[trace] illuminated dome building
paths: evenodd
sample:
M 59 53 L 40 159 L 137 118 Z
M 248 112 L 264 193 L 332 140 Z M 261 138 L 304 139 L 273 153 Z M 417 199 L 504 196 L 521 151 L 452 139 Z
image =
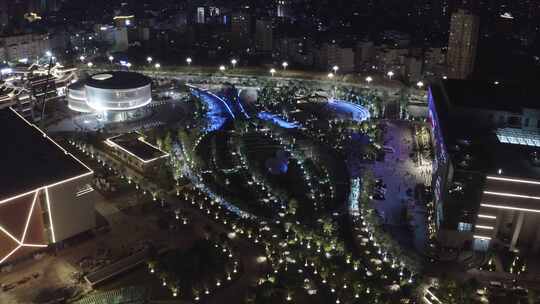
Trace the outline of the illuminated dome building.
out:
M 68 106 L 71 110 L 84 113 L 97 113 L 101 119 L 107 122 L 124 122 L 139 119 L 147 116 L 150 112 L 146 106 L 152 102 L 151 89 L 151 79 L 139 73 L 115 71 L 96 74 L 91 76 L 84 81 L 78 81 L 69 86 L 68 90 Z

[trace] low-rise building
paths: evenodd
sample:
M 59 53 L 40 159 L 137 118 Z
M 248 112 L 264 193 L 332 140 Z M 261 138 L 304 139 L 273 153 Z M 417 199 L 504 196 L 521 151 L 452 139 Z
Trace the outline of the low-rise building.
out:
M 6 108 L 0 111 L 0 122 L 3 127 L 0 132 L 4 144 L 0 152 L 1 156 L 0 189 L 0 264 L 15 261 L 37 251 L 44 250 L 48 247 L 95 228 L 95 215 L 92 183 L 93 171 L 63 148 L 46 134 L 26 120 L 13 109 Z
M 141 134 L 134 132 L 108 138 L 105 142 L 106 145 L 111 148 L 110 151 L 137 172 L 143 174 L 148 171 L 159 166 L 169 155 L 169 154 L 163 151 L 156 146 L 147 142 Z

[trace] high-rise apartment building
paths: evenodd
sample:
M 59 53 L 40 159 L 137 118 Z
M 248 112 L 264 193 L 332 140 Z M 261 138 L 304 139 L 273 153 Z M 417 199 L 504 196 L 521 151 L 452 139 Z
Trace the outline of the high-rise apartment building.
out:
M 460 9 L 452 14 L 450 28 L 447 58 L 449 69 L 449 77 L 457 79 L 464 79 L 470 76 L 474 69 L 477 48 L 479 27 L 479 18 L 476 16 L 464 10 Z
M 203 7 L 198 7 L 197 10 L 197 23 L 200 24 L 205 24 L 205 16 L 206 18 L 205 12 L 205 8 Z
M 262 52 L 271 52 L 273 47 L 273 30 L 272 21 L 267 19 L 261 19 L 256 21 L 256 47 L 257 51 Z
M 232 42 L 233 48 L 242 48 L 246 47 L 250 45 L 251 22 L 251 18 L 248 14 L 237 12 L 239 13 L 233 13 L 231 19 L 231 26 Z
M 278 0 L 276 4 L 276 16 L 279 17 L 285 17 L 286 15 L 286 8 L 287 4 L 286 0 Z

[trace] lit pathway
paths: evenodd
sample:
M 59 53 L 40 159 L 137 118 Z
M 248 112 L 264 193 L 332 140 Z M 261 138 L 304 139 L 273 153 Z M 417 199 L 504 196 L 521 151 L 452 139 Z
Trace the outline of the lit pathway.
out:
M 374 173 L 377 178 L 382 178 L 387 187 L 386 200 L 382 201 L 373 201 L 374 205 L 383 217 L 387 225 L 405 227 L 400 225 L 405 224 L 402 220 L 402 211 L 405 205 L 414 216 L 411 223 L 414 228 L 414 246 L 417 250 L 422 251 L 426 240 L 426 232 L 425 209 L 412 203 L 413 197 L 408 197 L 406 192 L 409 188 L 413 190 L 416 184 L 429 182 L 431 171 L 431 164 L 425 161 L 423 166 L 417 166 L 410 157 L 413 138 L 410 123 L 401 121 L 386 121 L 388 127 L 385 137 L 385 145 L 393 148 L 396 153 L 387 153 L 384 162 L 376 162 L 373 166 Z

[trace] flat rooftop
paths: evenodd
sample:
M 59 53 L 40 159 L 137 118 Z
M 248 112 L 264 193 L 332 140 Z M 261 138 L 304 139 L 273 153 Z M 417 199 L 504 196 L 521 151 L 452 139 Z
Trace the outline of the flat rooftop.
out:
M 484 81 L 477 81 L 465 80 L 450 79 L 442 81 L 442 85 L 444 86 L 449 98 L 454 105 L 466 107 L 487 109 L 520 113 L 522 108 L 531 108 L 536 109 L 540 108 L 538 101 L 540 95 L 537 90 L 533 87 L 525 85 L 520 85 L 512 83 L 499 83 Z
M 459 114 L 463 109 L 478 108 L 487 110 L 506 111 L 520 114 L 522 108 L 540 109 L 538 93 L 530 93 L 528 86 L 508 85 L 497 84 L 487 82 L 456 80 L 447 80 L 438 85 L 432 86 L 431 89 L 442 135 L 450 156 L 458 170 L 481 172 L 488 174 L 496 174 L 500 170 L 508 175 L 540 180 L 540 167 L 532 165 L 531 158 L 534 152 L 540 152 L 539 148 L 534 146 L 501 142 L 497 136 L 498 128 L 473 123 L 470 118 L 464 117 Z M 461 108 L 460 112 L 455 107 Z
M 98 88 L 102 89 L 119 90 L 123 90 L 134 89 L 146 86 L 151 84 L 151 79 L 143 74 L 133 72 L 119 71 L 109 71 L 101 73 L 92 75 L 86 79 L 86 85 L 90 87 Z
M 163 158 L 170 155 L 157 147 L 145 141 L 142 135 L 136 132 L 132 132 L 109 138 L 105 141 L 109 146 L 120 149 L 144 163 L 149 163 L 158 159 Z
M 86 174 L 91 174 L 92 170 L 62 148 L 35 126 L 30 124 L 10 108 L 0 109 L 0 137 L 2 141 L 2 146 L 0 150 L 0 201 L 20 194 L 30 192 L 41 187 L 61 182 L 65 180 Z

